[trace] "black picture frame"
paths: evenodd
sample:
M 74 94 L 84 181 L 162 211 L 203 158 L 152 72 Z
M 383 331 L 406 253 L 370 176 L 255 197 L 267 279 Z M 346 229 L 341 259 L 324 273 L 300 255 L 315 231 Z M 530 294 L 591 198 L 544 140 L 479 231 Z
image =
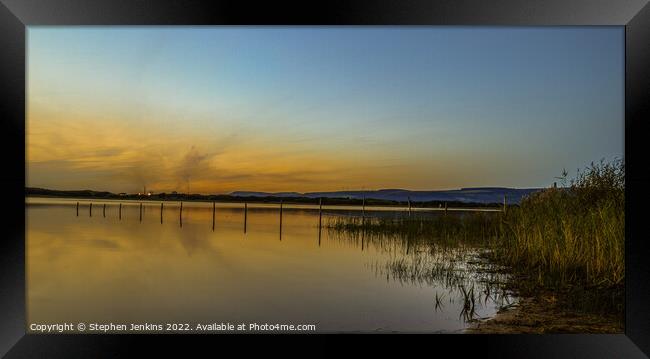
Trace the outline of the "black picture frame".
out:
M 646 260 L 649 246 L 643 233 L 644 209 L 650 198 L 650 169 L 643 151 L 650 120 L 650 7 L 645 0 L 594 1 L 580 0 L 512 0 L 490 1 L 471 0 L 441 1 L 409 0 L 283 2 L 277 1 L 253 3 L 247 1 L 109 0 L 0 0 L 0 126 L 3 167 L 0 172 L 3 196 L 2 222 L 5 234 L 0 240 L 0 354 L 11 358 L 34 357 L 114 357 L 130 354 L 136 348 L 167 350 L 173 345 L 189 346 L 206 345 L 210 348 L 232 344 L 236 337 L 229 335 L 25 335 L 25 154 L 26 26 L 41 25 L 379 25 L 569 25 L 610 25 L 625 26 L 625 151 L 626 173 L 626 296 L 625 334 L 608 335 L 468 335 L 408 336 L 407 340 L 417 340 L 422 346 L 441 353 L 479 354 L 500 357 L 555 358 L 642 358 L 650 355 L 650 283 L 650 261 Z M 272 339 L 267 336 L 237 336 L 238 348 L 245 352 L 256 348 L 269 355 L 291 350 L 296 336 L 275 335 Z M 359 345 L 364 351 L 377 350 L 403 354 L 415 345 L 394 346 L 391 338 L 380 336 L 381 346 L 366 344 L 368 336 L 357 336 L 346 344 Z M 313 345 L 311 350 L 320 353 L 342 354 L 344 349 L 328 345 L 338 341 L 329 336 L 300 335 Z M 265 345 L 252 344 L 263 340 Z

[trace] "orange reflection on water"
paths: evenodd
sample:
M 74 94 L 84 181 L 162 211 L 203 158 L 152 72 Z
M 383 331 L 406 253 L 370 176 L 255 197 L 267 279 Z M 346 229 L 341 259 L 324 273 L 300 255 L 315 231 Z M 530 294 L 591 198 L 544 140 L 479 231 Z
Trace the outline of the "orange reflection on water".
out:
M 390 281 L 369 269 L 370 264 L 387 260 L 392 255 L 371 246 L 361 249 L 358 243 L 335 240 L 325 229 L 319 234 L 317 209 L 283 208 L 282 232 L 280 237 L 280 215 L 277 205 L 249 206 L 245 234 L 243 205 L 218 204 L 215 213 L 215 230 L 212 230 L 212 204 L 184 203 L 181 228 L 178 203 L 164 203 L 161 223 L 160 203 L 143 204 L 141 221 L 139 204 L 124 202 L 120 220 L 118 202 L 94 203 L 91 218 L 88 201 L 80 201 L 78 217 L 75 200 L 29 199 L 27 207 L 27 323 L 89 322 L 138 323 L 209 323 L 214 322 L 316 324 L 319 331 L 363 331 L 386 330 L 417 331 L 457 331 L 467 326 L 457 315 L 461 303 L 449 304 L 449 312 L 435 312 L 433 298 L 442 288 Z M 493 313 L 495 308 L 487 308 L 486 313 Z M 104 217 L 103 203 L 107 203 Z

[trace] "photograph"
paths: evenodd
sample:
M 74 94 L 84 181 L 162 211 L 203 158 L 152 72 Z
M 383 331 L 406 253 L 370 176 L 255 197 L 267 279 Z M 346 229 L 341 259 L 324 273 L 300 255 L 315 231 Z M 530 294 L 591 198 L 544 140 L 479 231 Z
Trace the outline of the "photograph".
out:
M 25 29 L 25 331 L 31 334 L 406 333 L 491 334 L 625 333 L 625 222 L 626 30 L 622 26 L 66 26 L 34 25 Z

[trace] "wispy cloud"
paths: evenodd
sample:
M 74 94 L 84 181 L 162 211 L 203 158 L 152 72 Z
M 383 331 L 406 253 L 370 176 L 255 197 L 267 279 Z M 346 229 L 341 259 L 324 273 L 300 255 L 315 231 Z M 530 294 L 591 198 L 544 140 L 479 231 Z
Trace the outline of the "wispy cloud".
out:
M 244 134 L 228 132 L 216 137 L 213 132 L 189 131 L 182 133 L 158 127 L 154 120 L 140 120 L 135 127 L 127 121 L 99 119 L 73 114 L 67 116 L 58 112 L 52 113 L 43 108 L 33 108 L 28 121 L 27 134 L 27 155 L 28 185 L 35 186 L 72 189 L 86 188 L 131 192 L 138 191 L 144 186 L 155 191 L 171 191 L 207 193 L 224 193 L 243 189 L 273 191 L 304 191 L 340 188 L 342 186 L 362 186 L 373 176 L 381 178 L 381 172 L 389 172 L 395 165 L 373 162 L 363 156 L 348 156 L 338 147 L 326 148 L 309 141 L 284 141 L 276 135 L 248 132 Z

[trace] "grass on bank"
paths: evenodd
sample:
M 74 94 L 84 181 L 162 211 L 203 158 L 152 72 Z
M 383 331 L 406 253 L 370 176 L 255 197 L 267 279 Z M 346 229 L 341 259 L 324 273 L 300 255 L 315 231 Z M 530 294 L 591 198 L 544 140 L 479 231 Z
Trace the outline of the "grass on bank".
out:
M 625 182 L 624 178 L 625 168 L 622 159 L 609 162 L 601 162 L 593 164 L 570 181 L 564 172 L 562 179 L 562 187 L 550 188 L 533 194 L 522 200 L 520 206 L 510 206 L 505 213 L 466 213 L 462 215 L 404 218 L 336 218 L 328 225 L 334 230 L 347 233 L 360 233 L 398 237 L 410 242 L 437 244 L 456 241 L 485 246 L 490 249 L 490 257 L 494 262 L 507 266 L 516 278 L 519 289 L 531 295 L 542 290 L 552 290 L 565 300 L 565 304 L 575 309 L 622 313 L 623 306 L 625 201 L 624 194 Z
M 623 160 L 593 164 L 568 183 L 566 188 L 553 188 L 534 194 L 522 201 L 520 207 L 509 210 L 499 223 L 499 235 L 491 240 L 492 253 L 496 260 L 511 267 L 515 272 L 532 278 L 537 286 L 565 289 L 575 299 L 568 302 L 580 307 L 600 307 L 622 312 L 625 273 L 624 252 L 625 224 L 625 169 Z M 566 182 L 566 171 L 562 179 Z

